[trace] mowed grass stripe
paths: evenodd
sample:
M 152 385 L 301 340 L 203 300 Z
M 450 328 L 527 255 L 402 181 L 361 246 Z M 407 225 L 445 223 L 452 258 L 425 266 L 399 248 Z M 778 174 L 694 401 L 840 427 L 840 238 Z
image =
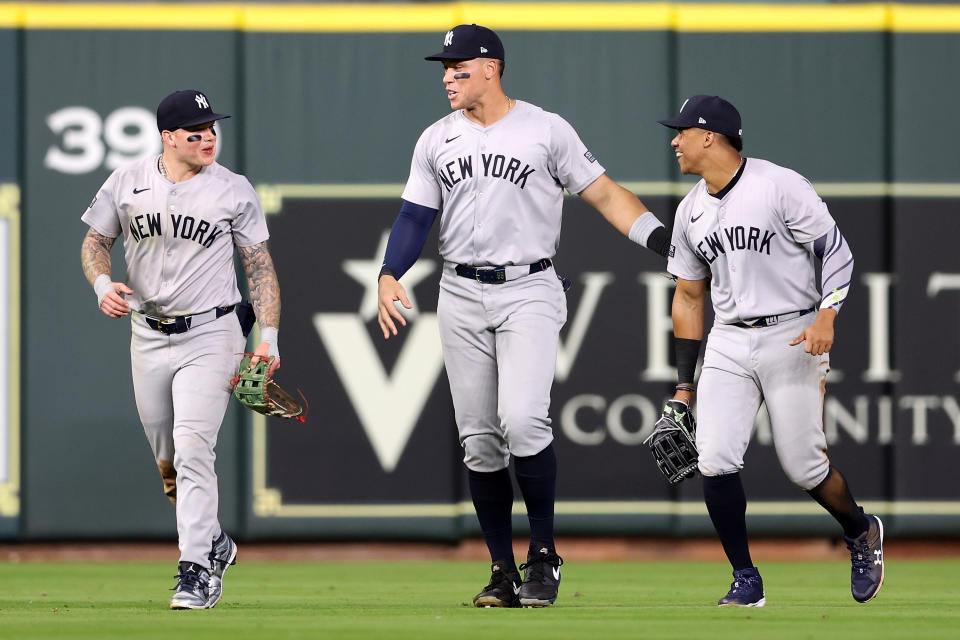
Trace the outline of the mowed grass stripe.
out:
M 888 561 L 886 584 L 876 600 L 864 605 L 854 602 L 849 593 L 849 565 L 845 562 L 766 563 L 759 566 L 766 583 L 768 606 L 762 609 L 718 609 L 714 602 L 725 593 L 731 579 L 726 563 L 570 563 L 565 566 L 558 605 L 542 610 L 478 610 L 468 605 L 471 598 L 486 582 L 488 565 L 480 563 L 422 562 L 292 564 L 288 563 L 243 563 L 241 547 L 240 563 L 226 575 L 224 598 L 214 611 L 168 611 L 174 564 L 139 564 L 31 563 L 3 565 L 0 569 L 0 638 L 128 638 L 215 637 L 233 640 L 325 637 L 330 638 L 488 639 L 491 634 L 555 639 L 592 638 L 777 638 L 953 638 L 960 616 L 956 579 L 960 560 Z

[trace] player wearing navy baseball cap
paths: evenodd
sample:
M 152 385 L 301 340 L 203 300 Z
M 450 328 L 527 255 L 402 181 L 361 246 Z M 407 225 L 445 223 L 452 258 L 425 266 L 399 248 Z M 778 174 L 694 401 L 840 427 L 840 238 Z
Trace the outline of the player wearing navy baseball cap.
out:
M 834 339 L 834 323 L 851 286 L 854 257 L 829 210 L 806 177 L 763 159 L 741 157 L 742 122 L 736 107 L 718 96 L 695 95 L 684 102 L 677 118 L 658 122 L 677 131 L 669 143 L 682 172 L 702 177 L 677 207 L 667 271 L 678 279 L 672 308 L 678 381 L 674 397 L 668 404 L 674 414 L 686 415 L 697 398 L 696 460 L 707 510 L 733 570 L 734 582 L 717 605 L 756 607 L 765 605 L 764 583 L 750 555 L 745 514 L 747 501 L 740 474 L 758 410 L 765 405 L 777 455 L 787 478 L 817 502 L 840 524 L 851 558 L 851 592 L 855 600 L 865 603 L 876 596 L 884 581 L 883 524 L 877 516 L 863 513 L 841 472 L 830 463 L 823 426 L 823 397 Z M 704 309 L 709 298 L 715 311 L 697 387 L 694 378 L 704 330 Z
M 162 151 L 115 169 L 81 218 L 90 228 L 82 243 L 82 268 L 97 297 L 98 308 L 109 318 L 118 319 L 132 314 L 130 357 L 136 406 L 168 498 L 174 504 L 180 552 L 176 584 L 170 609 L 207 609 L 216 606 L 222 595 L 224 574 L 237 558 L 237 546 L 220 524 L 218 516 L 219 495 L 214 450 L 231 394 L 227 381 L 236 374 L 252 320 L 243 311 L 234 260 L 239 255 L 262 337 L 254 353 L 269 360 L 272 371 L 279 367 L 278 337 L 280 310 L 279 284 L 266 243 L 269 233 L 261 203 L 249 180 L 216 162 L 217 138 L 214 122 L 230 116 L 214 112 L 205 93 L 185 89 L 168 94 L 156 108 Z M 113 281 L 110 249 L 121 236 L 127 269 L 124 282 Z
M 553 539 L 557 467 L 549 407 L 560 332 L 567 315 L 565 288 L 570 283 L 556 274 L 552 263 L 559 240 L 565 188 L 596 208 L 608 222 L 633 241 L 665 256 L 670 240 L 664 227 L 633 193 L 614 183 L 568 122 L 560 116 L 506 94 L 501 83 L 505 53 L 500 38 L 488 28 L 471 24 L 455 26 L 444 35 L 442 51 L 425 59 L 442 62 L 442 84 L 452 112 L 426 129 L 417 142 L 399 214 L 390 234 L 379 282 L 379 323 L 386 340 L 407 323 L 395 302 L 412 307 L 399 280 L 418 258 L 434 221 L 440 219 L 440 252 L 445 264 L 441 277 L 437 321 L 471 496 L 492 562 L 489 583 L 472 599 L 475 607 L 551 606 L 557 600 L 562 562 Z M 531 536 L 525 563 L 517 567 L 513 546 L 511 461 L 526 507 Z

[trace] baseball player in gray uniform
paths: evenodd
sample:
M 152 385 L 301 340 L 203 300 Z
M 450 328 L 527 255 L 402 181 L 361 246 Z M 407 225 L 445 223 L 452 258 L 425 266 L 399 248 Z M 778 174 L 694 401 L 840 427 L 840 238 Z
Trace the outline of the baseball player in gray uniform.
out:
M 708 284 L 715 317 L 706 346 L 698 392 L 696 444 L 706 506 L 733 570 L 734 582 L 719 606 L 764 606 L 765 596 L 762 579 L 751 561 L 745 522 L 746 499 L 739 473 L 761 402 L 770 414 L 775 449 L 786 476 L 819 503 L 841 524 L 852 559 L 851 590 L 856 601 L 865 602 L 875 597 L 883 582 L 883 525 L 876 515 L 864 514 L 851 495 L 842 473 L 830 465 L 822 422 L 822 405 L 836 318 L 850 287 L 854 258 L 829 211 L 808 181 L 797 173 L 764 160 L 742 157 L 741 115 L 731 104 L 718 96 L 697 95 L 686 100 L 676 118 L 659 122 L 678 131 L 671 141 L 681 172 L 702 177 L 678 206 L 667 270 L 678 279 L 672 307 L 679 384 L 674 398 L 690 407 L 694 394 L 694 372 L 703 333 L 704 307 Z M 821 276 L 818 284 L 814 262 L 821 262 Z
M 164 152 L 115 170 L 103 185 L 81 219 L 91 227 L 82 244 L 82 267 L 96 293 L 99 309 L 110 318 L 120 318 L 132 313 L 131 362 L 137 409 L 161 475 L 164 491 L 176 508 L 180 560 L 171 609 L 213 608 L 221 597 L 223 572 L 236 561 L 237 547 L 218 522 L 218 491 L 214 450 L 245 341 L 237 311 L 241 299 L 234 268 L 234 249 L 238 252 L 249 283 L 252 305 L 260 324 L 263 341 L 254 352 L 259 356 L 273 356 L 272 369 L 279 367 L 277 340 L 280 310 L 279 286 L 266 242 L 269 236 L 262 207 L 249 181 L 215 162 L 217 138 L 214 122 L 228 116 L 215 113 L 202 91 L 186 90 L 170 93 L 157 107 L 157 121 Z M 112 281 L 110 252 L 115 240 L 122 234 L 127 268 L 127 282 Z
M 438 305 L 440 336 L 474 506 L 493 562 L 490 582 L 473 600 L 479 607 L 548 606 L 556 600 L 562 560 L 554 548 L 553 521 L 557 463 L 548 411 L 560 330 L 566 319 L 565 284 L 554 270 L 552 262 L 559 239 L 564 188 L 579 195 L 598 210 L 609 223 L 636 242 L 666 255 L 669 237 L 659 220 L 631 193 L 613 182 L 564 118 L 506 95 L 501 84 L 505 57 L 502 42 L 492 30 L 474 24 L 456 26 L 445 35 L 442 51 L 425 59 L 443 62 L 443 82 L 452 112 L 425 130 L 416 145 L 399 215 L 392 229 L 379 282 L 379 322 L 385 339 L 397 334 L 397 324 L 407 324 L 395 303 L 411 306 L 399 279 L 419 256 L 428 232 L 441 209 L 439 251 L 444 261 Z M 514 559 L 511 524 L 513 493 L 508 467 L 512 456 L 529 518 L 531 538 L 522 581 Z

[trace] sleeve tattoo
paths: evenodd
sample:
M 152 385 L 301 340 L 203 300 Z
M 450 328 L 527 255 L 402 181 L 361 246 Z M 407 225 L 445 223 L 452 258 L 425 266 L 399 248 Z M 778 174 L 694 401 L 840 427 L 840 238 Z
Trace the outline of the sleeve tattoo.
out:
M 92 228 L 90 228 L 83 240 L 81 252 L 81 261 L 84 274 L 91 286 L 100 274 L 111 275 L 111 264 L 110 251 L 116 239 L 101 235 Z
M 241 262 L 247 277 L 251 300 L 260 328 L 269 327 L 279 328 L 279 320 L 281 308 L 279 285 L 272 260 L 265 242 L 248 247 L 237 247 Z

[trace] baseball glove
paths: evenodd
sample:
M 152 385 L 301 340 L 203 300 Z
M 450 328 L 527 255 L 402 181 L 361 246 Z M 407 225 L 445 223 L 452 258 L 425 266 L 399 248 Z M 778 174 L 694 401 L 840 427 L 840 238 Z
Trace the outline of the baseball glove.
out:
M 653 432 L 643 443 L 649 446 L 659 469 L 672 485 L 696 474 L 697 469 L 698 453 L 695 444 L 695 436 L 696 426 L 694 417 L 686 403 L 670 399 L 664 407 L 662 415 L 655 425 Z
M 278 386 L 268 374 L 268 368 L 274 357 L 261 357 L 257 364 L 251 366 L 252 354 L 245 354 L 237 374 L 231 381 L 234 395 L 242 405 L 256 412 L 269 416 L 294 419 L 302 423 L 306 418 L 304 407 L 288 393 Z M 300 392 L 302 399 L 307 402 Z

